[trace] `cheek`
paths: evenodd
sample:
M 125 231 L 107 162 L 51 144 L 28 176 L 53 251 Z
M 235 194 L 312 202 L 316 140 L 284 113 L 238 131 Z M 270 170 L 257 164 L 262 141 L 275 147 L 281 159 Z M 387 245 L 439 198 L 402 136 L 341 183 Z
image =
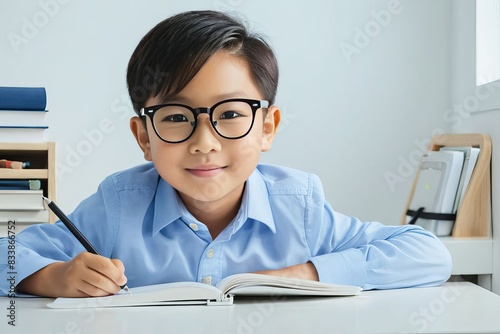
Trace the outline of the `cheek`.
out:
M 151 153 L 153 160 L 154 163 L 159 162 L 164 163 L 162 158 L 161 157 L 166 155 L 162 144 L 165 144 L 162 142 L 158 142 L 157 138 L 151 138 L 150 141 L 150 145 Z
M 239 160 L 244 164 L 249 164 L 249 167 L 253 167 L 259 160 L 262 148 L 262 135 L 249 135 L 239 140 L 243 140 L 238 146 L 237 150 L 239 156 Z
M 182 148 L 174 146 L 180 144 L 170 144 L 162 141 L 158 138 L 152 138 L 150 135 L 150 147 L 152 159 L 153 162 L 160 175 L 165 178 L 165 174 L 173 173 L 176 170 L 172 167 L 176 164 L 182 159 Z
M 262 121 L 257 122 L 259 123 L 254 124 L 254 125 L 251 132 L 243 139 L 245 139 L 245 143 L 246 149 L 248 152 L 253 152 L 259 157 L 262 150 L 263 140 L 263 126 Z

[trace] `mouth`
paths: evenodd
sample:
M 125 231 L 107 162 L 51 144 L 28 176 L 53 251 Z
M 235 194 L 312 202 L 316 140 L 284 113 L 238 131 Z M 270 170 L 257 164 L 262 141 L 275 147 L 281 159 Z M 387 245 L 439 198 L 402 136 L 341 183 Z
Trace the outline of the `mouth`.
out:
M 220 167 L 218 166 L 202 166 L 198 167 L 192 168 L 187 168 L 186 170 L 193 175 L 199 177 L 213 177 L 217 175 L 223 171 L 227 166 Z

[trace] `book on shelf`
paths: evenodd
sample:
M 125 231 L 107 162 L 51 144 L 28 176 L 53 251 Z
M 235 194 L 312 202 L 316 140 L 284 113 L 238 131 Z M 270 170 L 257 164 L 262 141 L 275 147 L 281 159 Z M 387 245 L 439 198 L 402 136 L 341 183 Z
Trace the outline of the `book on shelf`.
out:
M 415 188 L 407 213 L 407 224 L 417 224 L 439 236 L 448 236 L 451 234 L 455 216 L 454 208 L 464 161 L 464 153 L 460 151 L 431 151 L 423 155 Z
M 45 110 L 46 108 L 47 97 L 46 96 L 46 89 L 43 87 L 0 87 L 0 109 L 5 110 L 30 110 L 34 111 L 39 110 Z
M 46 117 L 48 110 L 35 111 L 23 110 L 4 110 L 0 109 L 0 125 L 7 127 L 7 126 L 12 127 L 38 126 L 48 128 Z
M 0 190 L 0 211 L 5 210 L 15 211 L 16 210 L 24 210 L 28 211 L 45 210 L 45 208 L 42 197 L 44 192 L 41 190 Z
M 0 125 L 0 129 L 48 129 L 48 126 L 46 125 Z
M 46 91 L 44 87 L 0 87 L 0 142 L 41 142 L 46 141 L 45 136 L 45 131 L 48 127 L 45 117 L 47 113 L 46 106 L 47 102 Z
M 57 298 L 47 306 L 51 308 L 96 308 L 142 306 L 155 305 L 187 305 L 191 304 L 212 305 L 232 305 L 234 297 L 241 296 L 337 296 L 352 296 L 360 294 L 362 290 L 359 286 L 338 285 L 323 283 L 314 281 L 249 273 L 232 275 L 223 279 L 215 286 L 197 282 L 177 282 L 130 288 L 131 294 L 121 292 L 115 295 L 103 297 L 79 298 Z
M 31 180 L 17 179 L 0 179 L 0 190 L 40 190 L 41 188 L 41 181 L 35 179 Z
M 45 131 L 49 126 L 30 126 L 32 127 L 24 126 L 21 127 L 17 126 L 16 127 L 10 126 L 0 126 L 0 142 L 11 143 L 24 143 L 43 142 L 47 141 Z
M 480 148 L 470 147 L 456 147 L 449 146 L 445 147 L 441 147 L 439 151 L 459 151 L 464 153 L 464 159 L 463 166 L 456 197 L 453 210 L 456 212 L 464 195 L 469 183 L 480 152 Z
M 26 225 L 40 223 L 49 223 L 49 212 L 47 209 L 34 211 L 34 210 L 19 209 L 17 210 L 6 210 L 2 209 L 0 212 L 0 223 L 6 223 L 9 221 L 14 221 L 17 223 Z

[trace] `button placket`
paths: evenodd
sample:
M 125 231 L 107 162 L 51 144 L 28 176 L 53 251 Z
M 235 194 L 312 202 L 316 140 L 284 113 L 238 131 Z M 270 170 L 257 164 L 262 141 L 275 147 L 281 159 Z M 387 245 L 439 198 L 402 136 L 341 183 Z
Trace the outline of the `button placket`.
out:
M 215 284 L 217 281 L 221 279 L 221 262 L 222 246 L 219 241 L 213 241 L 215 242 L 208 243 L 204 251 L 201 255 L 200 261 L 199 262 L 197 279 L 201 282 L 206 283 L 207 281 L 211 285 Z

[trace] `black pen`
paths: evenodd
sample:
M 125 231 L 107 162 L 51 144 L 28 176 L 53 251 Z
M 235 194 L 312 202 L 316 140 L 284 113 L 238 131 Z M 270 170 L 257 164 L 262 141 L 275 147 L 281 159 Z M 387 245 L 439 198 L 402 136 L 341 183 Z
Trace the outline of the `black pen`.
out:
M 47 198 L 42 196 L 43 200 L 47 203 L 48 206 L 52 211 L 79 241 L 89 253 L 100 255 L 97 251 L 86 238 L 76 227 L 54 202 Z M 125 285 L 119 287 L 128 293 L 131 293 L 126 283 Z

